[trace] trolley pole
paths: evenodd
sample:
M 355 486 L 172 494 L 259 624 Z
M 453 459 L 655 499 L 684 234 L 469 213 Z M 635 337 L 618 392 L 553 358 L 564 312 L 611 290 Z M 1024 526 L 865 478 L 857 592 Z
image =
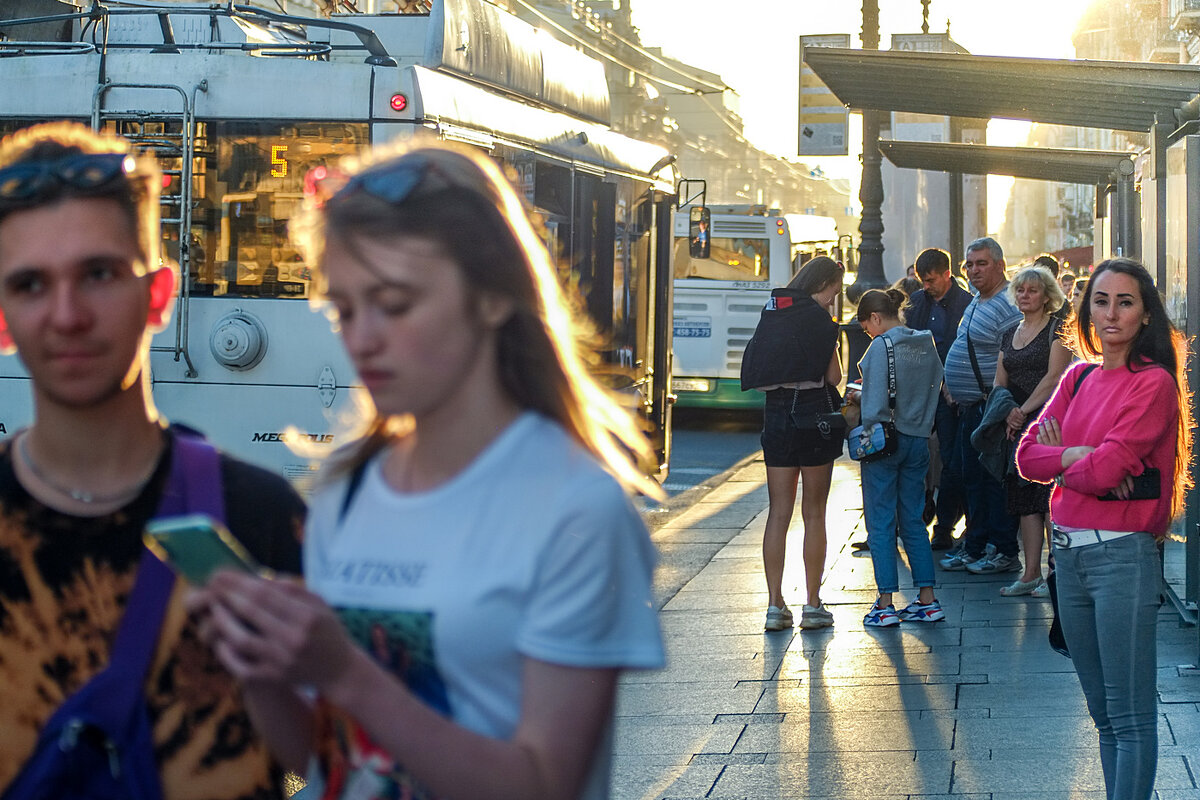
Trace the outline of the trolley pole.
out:
M 884 198 L 881 169 L 881 154 L 878 146 L 881 112 L 870 109 L 862 109 L 863 139 L 862 170 L 859 198 L 862 208 L 860 227 L 860 242 L 857 278 L 847 291 L 847 298 L 855 304 L 865 291 L 872 288 L 882 288 L 888 285 L 883 269 L 883 226 L 881 209 Z M 878 0 L 863 0 L 862 12 L 863 22 L 861 40 L 865 50 L 879 50 L 880 39 Z

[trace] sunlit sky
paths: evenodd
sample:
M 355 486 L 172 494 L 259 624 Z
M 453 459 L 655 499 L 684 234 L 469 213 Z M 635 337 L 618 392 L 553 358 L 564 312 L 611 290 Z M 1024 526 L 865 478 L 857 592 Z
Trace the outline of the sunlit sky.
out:
M 812 34 L 851 33 L 854 47 L 860 47 L 861 2 L 853 0 L 625 0 L 631 4 L 634 23 L 639 29 L 644 46 L 661 46 L 666 54 L 717 74 L 739 94 L 746 137 L 759 148 L 780 155 L 796 159 L 799 36 Z M 933 0 L 930 7 L 930 32 L 945 32 L 948 20 L 951 37 L 973 54 L 1055 58 L 1074 58 L 1071 37 L 1083 12 L 1095 0 L 1005 0 L 999 3 L 976 0 Z M 881 49 L 888 49 L 891 33 L 920 33 L 923 8 L 919 0 L 880 0 Z M 852 178 L 857 186 L 861 128 L 857 114 L 851 117 L 851 156 L 837 159 L 804 159 L 810 163 L 819 163 L 827 174 Z M 994 177 L 989 178 L 989 231 L 997 231 L 1012 179 Z M 989 144 L 1022 144 L 1028 124 L 994 120 L 988 127 Z

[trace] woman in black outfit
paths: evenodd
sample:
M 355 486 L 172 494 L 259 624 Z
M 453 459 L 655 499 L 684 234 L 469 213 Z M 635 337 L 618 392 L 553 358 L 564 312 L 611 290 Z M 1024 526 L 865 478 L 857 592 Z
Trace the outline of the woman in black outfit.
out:
M 816 428 L 798 428 L 792 418 L 804 419 L 840 409 L 841 397 L 836 387 L 843 378 L 838 351 L 839 326 L 832 318 L 833 305 L 842 288 L 844 266 L 826 257 L 816 257 L 807 262 L 785 288 L 774 289 L 742 361 L 742 388 L 766 392 L 762 438 L 770 506 L 763 541 L 763 560 L 768 593 L 768 607 L 764 629 L 781 630 L 792 627 L 793 616 L 783 597 L 782 584 L 787 536 L 799 482 L 803 486 L 801 509 L 804 526 L 804 558 L 807 596 L 800 622 L 802 628 L 831 627 L 834 618 L 819 598 L 826 552 L 825 516 L 833 463 L 843 449 L 844 430 L 822 432 Z
M 1007 291 L 1023 315 L 1020 324 L 1001 335 L 1001 351 L 994 386 L 1008 388 L 1019 405 L 1010 412 L 1007 422 L 1009 440 L 1016 442 L 1037 416 L 1056 387 L 1063 372 L 1071 360 L 1071 353 L 1060 338 L 1064 321 L 1058 313 L 1065 301 L 1060 285 L 1046 267 L 1032 266 L 1021 270 L 1011 279 Z M 1023 574 L 1011 584 L 1000 589 L 1002 596 L 1032 595 L 1039 598 L 1049 597 L 1042 574 L 1041 560 L 1046 518 L 1049 512 L 1050 486 L 1025 480 L 1013 471 L 1005 480 L 1007 512 L 1019 517 L 1020 533 L 1025 562 Z

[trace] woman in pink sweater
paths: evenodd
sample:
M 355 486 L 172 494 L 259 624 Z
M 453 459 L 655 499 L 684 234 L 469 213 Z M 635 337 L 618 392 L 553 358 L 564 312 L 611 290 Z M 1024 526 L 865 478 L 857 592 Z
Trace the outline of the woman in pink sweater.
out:
M 1158 542 L 1165 537 L 1171 518 L 1181 511 L 1187 483 L 1191 417 L 1183 371 L 1183 337 L 1170 323 L 1148 271 L 1134 260 L 1119 258 L 1101 262 L 1087 286 L 1077 320 L 1076 342 L 1081 355 L 1101 364 L 1078 363 L 1065 373 L 1053 397 L 1018 445 L 1017 466 L 1026 479 L 1056 484 L 1050 501 L 1060 616 L 1068 647 L 1098 734 L 1108 800 L 1144 800 L 1152 796 L 1157 760 L 1156 621 L 1162 582 Z

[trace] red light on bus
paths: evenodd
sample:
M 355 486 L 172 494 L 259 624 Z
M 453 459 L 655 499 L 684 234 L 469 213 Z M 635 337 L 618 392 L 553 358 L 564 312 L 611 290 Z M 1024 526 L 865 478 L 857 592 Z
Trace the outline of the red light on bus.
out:
M 393 94 L 390 100 L 390 105 L 393 110 L 397 112 L 402 112 L 407 108 L 408 102 L 407 97 L 401 93 Z

